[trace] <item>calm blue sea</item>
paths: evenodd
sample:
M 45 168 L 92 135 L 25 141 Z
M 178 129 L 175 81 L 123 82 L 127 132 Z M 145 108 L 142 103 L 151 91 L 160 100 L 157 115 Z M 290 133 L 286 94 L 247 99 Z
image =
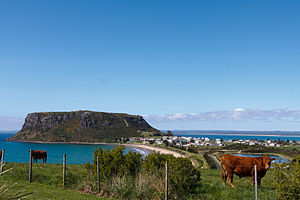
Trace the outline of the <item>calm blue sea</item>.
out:
M 0 149 L 5 149 L 5 162 L 16 162 L 29 163 L 29 149 L 40 150 L 47 150 L 47 163 L 62 163 L 63 155 L 65 153 L 67 157 L 67 163 L 72 164 L 83 164 L 87 162 L 93 162 L 93 152 L 98 148 L 107 149 L 111 149 L 115 147 L 115 145 L 88 145 L 66 144 L 46 144 L 28 143 L 10 142 L 6 142 L 5 139 L 14 135 L 15 134 L 0 134 Z M 131 151 L 138 152 L 145 155 L 149 153 L 149 152 L 134 148 L 126 147 L 125 152 Z
M 247 140 L 254 139 L 261 140 L 265 140 L 269 139 L 273 141 L 276 140 L 280 139 L 281 140 L 290 140 L 300 141 L 300 136 L 297 137 L 291 136 L 286 137 L 282 136 L 267 136 L 249 135 L 225 135 L 215 134 L 217 135 L 211 134 L 184 134 L 176 133 L 176 135 L 187 137 L 200 137 L 198 138 L 206 137 L 212 139 L 224 139 L 222 140 L 235 139 Z

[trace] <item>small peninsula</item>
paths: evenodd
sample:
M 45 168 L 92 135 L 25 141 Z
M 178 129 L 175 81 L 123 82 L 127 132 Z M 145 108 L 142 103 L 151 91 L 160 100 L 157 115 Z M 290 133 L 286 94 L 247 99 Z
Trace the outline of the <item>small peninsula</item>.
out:
M 144 120 L 142 116 L 136 115 L 132 115 L 121 113 L 111 113 L 88 111 L 74 111 L 70 112 L 41 112 L 28 114 L 23 125 L 21 130 L 12 137 L 8 139 L 9 141 L 30 142 L 34 141 L 39 142 L 116 142 L 122 138 L 136 137 L 146 135 L 161 135 L 162 133 L 158 130 L 152 127 Z

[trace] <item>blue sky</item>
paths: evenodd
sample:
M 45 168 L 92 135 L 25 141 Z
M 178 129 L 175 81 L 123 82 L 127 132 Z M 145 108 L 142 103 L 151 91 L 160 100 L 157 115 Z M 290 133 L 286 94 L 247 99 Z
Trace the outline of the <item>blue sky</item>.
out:
M 65 111 L 85 109 L 110 112 L 123 112 L 133 114 L 147 115 L 149 122 L 159 129 L 187 129 L 300 130 L 300 118 L 297 113 L 300 109 L 299 77 L 300 73 L 300 24 L 299 1 L 143 1 L 137 0 L 123 1 L 16 1 L 0 1 L 0 116 L 5 130 L 5 118 L 24 118 L 28 112 L 49 111 Z M 201 116 L 211 112 L 233 114 L 237 107 L 253 112 L 256 117 L 230 118 L 182 118 L 175 120 L 171 118 L 164 118 L 160 116 L 193 113 Z M 283 109 L 297 114 L 265 118 L 260 116 L 262 112 L 271 113 Z

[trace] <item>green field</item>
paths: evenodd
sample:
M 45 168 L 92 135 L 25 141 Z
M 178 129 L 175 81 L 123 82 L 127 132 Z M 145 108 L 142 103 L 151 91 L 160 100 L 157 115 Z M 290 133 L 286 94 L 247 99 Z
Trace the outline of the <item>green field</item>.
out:
M 27 193 L 31 193 L 26 199 L 37 199 L 41 200 L 46 199 L 70 199 L 74 200 L 89 199 L 104 199 L 94 195 L 86 194 L 82 192 L 78 192 L 84 184 L 85 170 L 83 165 L 67 165 L 67 182 L 64 188 L 62 186 L 62 165 L 56 164 L 33 164 L 33 176 L 32 174 L 33 182 L 31 183 L 28 182 L 28 164 L 18 163 L 5 163 L 5 169 L 9 169 L 12 168 L 12 170 L 8 172 L 1 176 L 0 181 L 0 186 L 5 184 L 12 185 L 16 183 L 16 185 L 10 189 L 10 193 L 15 192 L 21 190 L 25 190 L 24 194 Z
M 231 187 L 228 181 L 226 186 L 224 187 L 222 183 L 221 174 L 221 170 L 210 169 L 202 170 L 201 177 L 202 175 L 202 182 L 201 199 L 210 200 L 215 199 L 230 200 L 235 199 L 242 200 L 251 199 L 255 199 L 255 195 L 254 188 L 251 184 L 251 177 L 238 178 L 237 176 L 234 176 L 234 183 L 236 187 L 234 188 Z M 272 174 L 273 174 L 272 170 L 269 170 L 266 175 L 262 180 L 261 185 L 258 189 L 258 199 L 263 200 L 275 199 L 275 195 L 273 187 L 273 178 Z
M 16 163 L 6 163 L 5 169 L 13 168 L 11 171 L 3 175 L 0 180 L 0 186 L 5 183 L 12 184 L 17 183 L 11 191 L 16 191 L 24 188 L 25 193 L 33 193 L 26 199 L 41 199 L 39 200 L 48 199 L 104 199 L 94 195 L 86 194 L 79 191 L 84 189 L 86 173 L 85 170 L 84 165 L 67 165 L 67 182 L 64 188 L 62 186 L 62 165 L 56 164 L 33 164 L 33 182 L 28 184 L 28 164 Z M 237 188 L 232 188 L 228 183 L 226 187 L 223 187 L 222 183 L 220 170 L 210 169 L 201 170 L 201 181 L 202 185 L 199 189 L 199 196 L 194 198 L 207 200 L 212 199 L 240 199 L 238 200 L 247 199 L 254 199 L 254 187 L 251 186 L 251 178 L 242 178 L 234 177 L 234 182 Z M 274 199 L 274 192 L 272 184 L 272 171 L 271 169 L 262 180 L 262 185 L 258 190 L 258 199 Z

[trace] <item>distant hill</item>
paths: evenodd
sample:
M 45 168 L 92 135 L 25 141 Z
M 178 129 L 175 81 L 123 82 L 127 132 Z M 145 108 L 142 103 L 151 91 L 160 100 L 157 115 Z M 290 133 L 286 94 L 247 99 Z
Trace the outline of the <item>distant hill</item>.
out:
M 48 112 L 32 113 L 28 114 L 21 130 L 12 137 L 7 140 L 12 141 L 33 141 L 56 142 L 111 142 L 122 137 L 125 138 L 136 136 L 149 135 L 158 135 L 162 133 L 160 131 L 152 127 L 144 120 L 142 116 L 117 113 L 111 113 L 87 111 L 76 111 L 72 112 Z

